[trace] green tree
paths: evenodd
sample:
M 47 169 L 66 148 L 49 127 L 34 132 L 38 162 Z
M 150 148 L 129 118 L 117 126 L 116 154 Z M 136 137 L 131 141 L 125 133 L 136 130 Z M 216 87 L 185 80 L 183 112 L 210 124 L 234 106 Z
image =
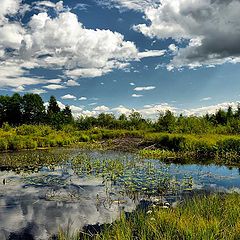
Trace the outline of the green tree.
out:
M 141 114 L 140 113 L 133 110 L 132 111 L 130 115 L 129 114 L 129 119 L 131 127 L 134 129 L 141 129 L 144 121 Z
M 176 119 L 172 112 L 169 110 L 168 110 L 164 113 L 160 113 L 157 123 L 157 126 L 158 130 L 163 131 L 169 132 L 173 132 L 175 127 L 176 121 Z
M 23 115 L 23 122 L 29 124 L 37 124 L 44 123 L 45 119 L 45 108 L 44 103 L 41 97 L 37 94 L 31 94 L 27 93 L 29 94 L 25 94 L 22 99 Z
M 238 103 L 237 109 L 235 113 L 235 117 L 239 119 L 240 121 L 240 103 Z
M 218 124 L 225 125 L 227 122 L 227 115 L 225 111 L 221 109 L 220 109 L 216 112 L 215 116 L 215 120 L 216 124 Z
M 72 112 L 69 106 L 68 105 L 66 106 L 65 107 L 62 112 L 63 116 L 64 120 L 63 118 L 64 124 L 68 124 L 73 123 L 74 119 L 73 120 Z
M 127 116 L 125 114 L 121 114 L 118 119 L 120 121 L 127 121 Z
M 226 118 L 227 116 L 227 121 L 230 121 L 234 116 L 234 114 L 231 106 L 228 107 Z
M 114 115 L 112 114 L 108 114 L 102 113 L 98 115 L 97 122 L 99 127 L 106 128 L 110 128 L 110 129 L 115 127 L 115 120 L 116 120 Z
M 3 124 L 3 123 L 8 122 L 9 119 L 7 113 L 9 102 L 10 101 L 10 97 L 8 96 L 0 96 L 0 126 L 4 125 Z
M 95 126 L 97 126 L 97 119 L 95 117 L 81 116 L 77 119 L 77 120 L 75 124 L 76 124 L 77 128 L 80 130 L 88 130 Z
M 59 106 L 58 105 L 56 98 L 53 96 L 50 97 L 48 108 L 47 111 L 48 116 L 49 115 L 51 115 L 60 113 L 60 111 L 61 111 Z
M 14 93 L 10 98 L 7 105 L 7 113 L 8 123 L 12 125 L 18 125 L 22 123 L 22 111 L 23 113 L 22 106 L 22 98 L 18 93 Z

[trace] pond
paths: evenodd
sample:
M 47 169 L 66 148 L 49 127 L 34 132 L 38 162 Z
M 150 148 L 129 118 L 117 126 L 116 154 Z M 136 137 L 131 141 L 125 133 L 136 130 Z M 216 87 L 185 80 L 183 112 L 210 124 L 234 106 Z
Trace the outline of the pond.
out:
M 117 152 L 90 151 L 77 149 L 57 149 L 48 151 L 31 151 L 1 154 L 0 159 L 0 240 L 11 239 L 47 239 L 57 234 L 60 229 L 73 233 L 88 225 L 110 223 L 116 220 L 122 212 L 133 212 L 143 200 L 150 202 L 160 199 L 173 205 L 181 201 L 186 196 L 195 193 L 218 191 L 225 192 L 240 191 L 240 177 L 238 168 L 230 168 L 223 166 L 190 164 L 192 165 L 166 164 L 158 160 L 144 159 L 132 154 Z

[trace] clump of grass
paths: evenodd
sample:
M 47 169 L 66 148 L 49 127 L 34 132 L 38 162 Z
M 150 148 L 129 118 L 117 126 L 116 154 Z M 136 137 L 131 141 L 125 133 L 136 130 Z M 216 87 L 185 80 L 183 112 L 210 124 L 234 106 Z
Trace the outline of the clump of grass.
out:
M 143 240 L 152 239 L 159 239 L 178 240 L 186 239 L 190 240 L 203 239 L 226 239 L 231 240 L 240 239 L 240 206 L 239 204 L 240 198 L 239 194 L 222 195 L 199 196 L 187 201 L 181 206 L 177 208 L 171 208 L 167 209 L 155 208 L 148 212 L 138 211 L 127 217 L 124 213 L 120 219 L 111 225 L 105 225 L 102 232 L 91 238 L 91 239 L 104 240 L 128 240 L 139 239 Z M 90 239 L 90 238 L 86 235 L 86 239 Z
M 24 125 L 14 128 L 4 126 L 4 127 L 0 129 L 0 151 L 4 151 L 9 150 L 15 151 L 25 149 L 47 148 L 50 147 L 60 147 L 74 144 L 78 142 L 78 138 L 76 134 L 72 134 L 67 132 L 55 130 L 48 126 L 43 125 L 39 126 L 35 125 Z
M 59 165 L 60 164 L 65 164 L 70 158 L 74 151 L 71 149 L 61 149 L 61 151 L 56 150 L 44 150 L 28 151 L 24 151 L 13 153 L 9 153 L 1 154 L 0 157 L 0 166 L 4 167 L 10 170 L 10 169 L 16 172 L 17 173 L 24 172 L 31 173 L 35 171 L 36 169 L 37 171 L 43 166 L 51 168 Z
M 177 158 L 178 154 L 175 152 L 167 150 L 156 149 L 154 150 L 142 149 L 144 150 L 140 150 L 139 155 L 140 153 L 140 156 L 147 158 L 160 159 L 167 160 L 165 159 L 173 158 Z

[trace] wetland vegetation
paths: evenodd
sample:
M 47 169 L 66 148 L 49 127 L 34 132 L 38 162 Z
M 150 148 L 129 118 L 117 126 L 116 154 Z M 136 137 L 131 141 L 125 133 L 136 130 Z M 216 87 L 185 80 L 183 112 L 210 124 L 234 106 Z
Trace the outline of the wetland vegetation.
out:
M 188 240 L 204 239 L 213 240 L 218 239 L 235 240 L 240 238 L 240 224 L 239 220 L 240 216 L 240 209 L 239 204 L 240 198 L 239 194 L 234 194 L 224 195 L 216 194 L 208 196 L 195 197 L 186 201 L 180 206 L 176 208 L 165 208 L 153 206 L 147 211 L 137 211 L 127 216 L 123 213 L 120 219 L 111 225 L 104 225 L 101 233 L 94 236 L 87 234 L 84 235 L 83 239 L 99 239 L 103 240 L 107 239 L 122 240 L 127 240 L 140 239 L 145 240 L 152 239 L 175 240 L 190 239 Z M 72 238 L 66 238 L 65 232 L 60 231 L 59 240 L 65 240 Z M 72 239 L 77 239 L 76 234 Z
M 34 237 L 45 239 L 52 237 L 56 239 L 143 239 L 240 239 L 238 196 L 240 184 L 239 173 L 240 151 L 240 106 L 234 111 L 230 106 L 227 111 L 219 110 L 214 114 L 202 116 L 176 116 L 169 111 L 160 114 L 155 121 L 143 118 L 140 114 L 134 111 L 128 116 L 122 115 L 118 117 L 108 113 L 102 113 L 98 116 L 73 118 L 70 108 L 60 109 L 56 100 L 52 95 L 46 109 L 40 96 L 34 94 L 15 95 L 11 96 L 0 96 L 0 166 L 0 178 L 2 186 L 0 190 L 0 199 L 3 203 L 0 212 L 0 221 L 4 227 L 0 228 L 0 234 L 10 237 L 19 234 L 30 234 Z M 10 208 L 15 209 L 14 217 L 10 218 Z M 7 221 L 14 218 L 18 224 Z M 45 225 L 49 217 L 52 224 Z M 46 209 L 40 215 L 39 209 Z M 30 225 L 26 226 L 25 217 Z M 13 225 L 11 230 L 6 226 Z M 92 228 L 91 232 L 86 225 Z M 51 218 L 48 212 L 52 212 Z
M 128 117 L 123 114 L 117 118 L 113 114 L 107 113 L 102 113 L 95 117 L 80 116 L 77 120 L 72 117 L 71 109 L 67 106 L 61 110 L 54 96 L 50 98 L 47 109 L 39 95 L 35 94 L 26 94 L 21 96 L 17 93 L 11 96 L 0 96 L 0 151 L 43 148 L 69 146 L 80 143 L 81 146 L 88 146 L 109 149 L 115 149 L 137 151 L 144 157 L 164 158 L 214 158 L 218 163 L 238 164 L 240 148 L 240 105 L 235 111 L 229 106 L 227 111 L 219 109 L 215 114 L 201 116 L 176 116 L 171 112 L 160 113 L 156 120 L 145 119 L 137 112 L 133 111 Z
M 109 151 L 89 150 L 82 150 L 78 148 L 56 148 L 46 150 L 26 151 L 1 154 L 0 163 L 1 167 L 0 178 L 2 185 L 0 191 L 0 197 L 2 204 L 0 208 L 1 215 L 0 220 L 2 224 L 0 228 L 0 233 L 9 236 L 21 234 L 24 238 L 30 234 L 36 238 L 71 239 L 238 239 L 239 235 L 239 211 L 238 207 L 240 182 L 239 169 L 223 166 L 190 164 L 184 165 L 169 163 L 164 163 L 160 160 L 140 157 L 138 154 Z M 11 219 L 15 219 L 15 225 Z

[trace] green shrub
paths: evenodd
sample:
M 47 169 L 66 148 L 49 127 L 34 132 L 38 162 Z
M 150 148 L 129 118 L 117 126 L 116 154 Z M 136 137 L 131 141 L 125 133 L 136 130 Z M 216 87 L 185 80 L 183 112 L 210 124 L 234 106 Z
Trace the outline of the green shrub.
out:
M 27 149 L 36 149 L 38 147 L 38 143 L 32 139 L 26 139 L 25 141 L 25 145 Z
M 27 135 L 30 135 L 36 133 L 37 127 L 32 125 L 25 125 L 24 123 L 24 125 L 17 127 L 16 130 L 17 135 L 25 135 L 23 136 Z
M 49 145 L 50 147 L 54 147 L 58 146 L 58 144 L 56 140 L 57 139 L 49 139 Z
M 8 150 L 8 141 L 4 139 L 0 139 L 0 151 L 3 151 Z
M 90 141 L 90 137 L 89 136 L 85 134 L 81 134 L 79 137 L 79 142 L 89 142 Z
M 49 147 L 49 145 L 50 147 L 49 142 L 47 137 L 34 137 L 33 139 L 36 143 L 37 141 L 37 147 L 42 148 Z
M 102 140 L 102 133 L 97 133 L 99 134 L 92 134 L 90 135 L 90 139 L 94 141 L 98 141 Z
M 186 142 L 186 138 L 182 136 L 174 136 L 168 135 L 164 135 L 159 138 L 155 140 L 159 148 L 167 149 L 169 150 L 178 151 L 183 150 Z
M 23 140 L 24 139 L 16 136 L 9 139 L 9 141 L 8 146 L 9 144 L 9 149 L 12 150 L 19 150 L 24 149 L 26 148 L 25 141 Z
M 6 132 L 10 131 L 12 129 L 10 125 L 6 122 L 7 123 L 3 123 L 2 130 Z
M 38 132 L 40 132 L 37 134 L 43 137 L 47 136 L 54 132 L 54 131 L 50 126 L 42 125 L 38 127 L 40 128 Z
M 221 140 L 217 142 L 218 148 L 220 152 L 236 152 L 240 153 L 240 139 L 232 138 L 228 138 L 230 139 Z

